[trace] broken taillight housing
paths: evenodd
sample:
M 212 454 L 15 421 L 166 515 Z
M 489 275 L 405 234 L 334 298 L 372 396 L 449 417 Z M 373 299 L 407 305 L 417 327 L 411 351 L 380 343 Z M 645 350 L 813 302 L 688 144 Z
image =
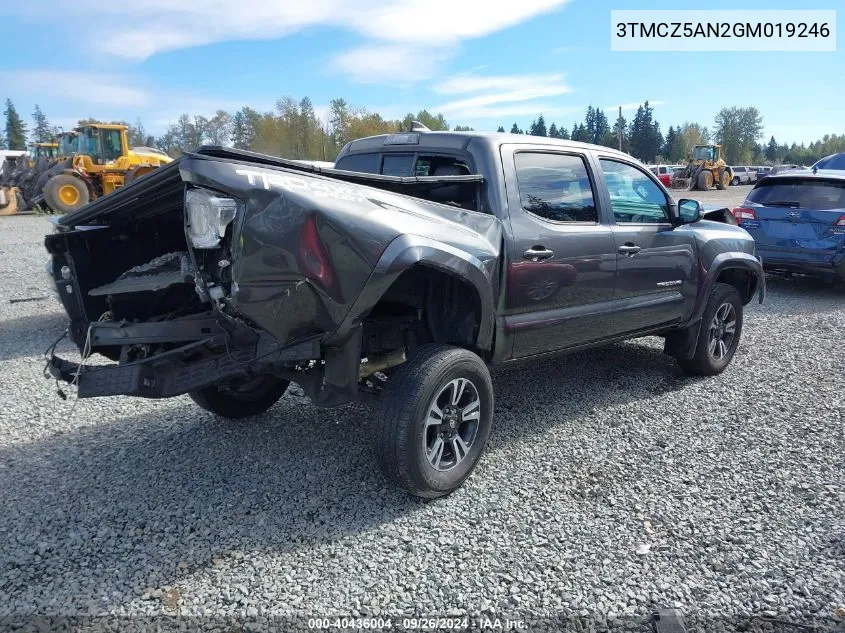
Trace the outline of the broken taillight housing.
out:
M 318 283 L 327 289 L 331 289 L 334 283 L 334 277 L 330 257 L 320 237 L 315 214 L 310 214 L 302 224 L 299 234 L 297 259 L 302 273 L 308 278 Z
M 738 207 L 733 209 L 732 214 L 739 224 L 740 223 L 745 220 L 756 220 L 756 214 L 753 209 L 742 207 Z
M 231 198 L 221 197 L 208 190 L 194 188 L 187 191 L 185 204 L 187 221 L 187 231 L 192 245 L 199 249 L 209 249 L 218 247 L 221 239 L 225 234 L 226 228 L 235 218 L 237 210 L 237 202 Z

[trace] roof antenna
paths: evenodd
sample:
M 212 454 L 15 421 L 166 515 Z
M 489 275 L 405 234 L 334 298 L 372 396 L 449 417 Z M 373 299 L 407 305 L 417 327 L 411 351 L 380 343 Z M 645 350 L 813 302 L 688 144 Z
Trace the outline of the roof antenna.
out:
M 418 121 L 415 120 L 411 122 L 409 132 L 427 132 L 432 131 L 426 126 Z

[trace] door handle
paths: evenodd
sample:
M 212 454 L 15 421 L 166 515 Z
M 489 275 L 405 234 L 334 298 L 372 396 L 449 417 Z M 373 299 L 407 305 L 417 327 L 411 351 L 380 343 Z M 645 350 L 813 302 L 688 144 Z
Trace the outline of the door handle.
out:
M 632 243 L 626 243 L 618 248 L 618 252 L 621 254 L 626 254 L 630 256 L 634 255 L 642 250 L 640 246 L 635 245 Z
M 554 251 L 541 247 L 532 247 L 524 252 L 523 258 L 525 259 L 536 262 L 548 259 L 554 257 Z

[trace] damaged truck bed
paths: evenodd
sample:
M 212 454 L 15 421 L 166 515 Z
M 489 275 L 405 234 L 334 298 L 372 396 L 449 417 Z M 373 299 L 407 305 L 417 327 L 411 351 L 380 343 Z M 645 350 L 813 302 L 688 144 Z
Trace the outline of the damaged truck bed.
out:
M 380 464 L 392 479 L 418 496 L 437 497 L 457 488 L 470 474 L 484 448 L 492 421 L 493 395 L 488 365 L 527 360 L 646 335 L 665 336 L 666 349 L 688 372 L 718 374 L 728 365 L 740 341 L 743 306 L 764 291 L 764 279 L 751 237 L 724 210 L 708 213 L 694 200 L 675 201 L 643 165 L 612 149 L 553 139 L 477 133 L 432 132 L 419 127 L 412 132 L 359 139 L 346 145 L 331 169 L 221 147 L 202 147 L 57 221 L 56 231 L 45 239 L 57 292 L 70 318 L 69 333 L 84 359 L 78 364 L 49 353 L 48 369 L 54 378 L 77 385 L 79 397 L 123 395 L 158 398 L 187 394 L 202 408 L 232 419 L 267 411 L 294 381 L 320 406 L 335 406 L 368 394 L 375 397 L 373 439 Z M 96 353 L 111 363 L 87 362 Z
M 319 405 L 335 405 L 357 397 L 364 317 L 398 277 L 417 261 L 457 269 L 489 289 L 485 299 L 491 310 L 501 238 L 500 222 L 493 216 L 396 194 L 392 192 L 424 194 L 445 186 L 476 188 L 481 176 L 391 177 L 330 170 L 333 178 L 321 177 L 320 169 L 231 149 L 203 148 L 58 221 L 58 231 L 45 239 L 60 299 L 71 318 L 70 335 L 85 355 L 97 352 L 120 364 L 80 367 L 54 356 L 50 364 L 58 378 L 75 382 L 80 397 L 127 395 L 158 398 L 186 393 L 212 384 L 273 370 L 298 381 Z M 367 325 L 367 353 L 372 360 L 415 335 L 414 313 L 424 306 L 404 306 L 399 315 L 377 315 Z M 459 324 L 461 299 L 451 302 L 447 294 L 458 289 L 444 284 L 430 298 L 454 313 L 455 331 L 489 346 L 493 333 L 490 320 L 481 332 L 470 331 L 476 324 Z M 374 184 L 382 189 L 362 188 L 354 183 Z M 408 285 L 431 283 L 421 276 Z

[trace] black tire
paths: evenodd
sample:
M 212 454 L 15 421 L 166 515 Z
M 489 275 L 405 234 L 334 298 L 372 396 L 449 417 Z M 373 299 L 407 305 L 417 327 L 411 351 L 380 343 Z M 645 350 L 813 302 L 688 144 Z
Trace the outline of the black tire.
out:
M 740 178 L 737 176 L 735 176 L 732 180 L 730 185 L 737 186 L 740 184 Z
M 479 356 L 467 350 L 446 345 L 433 344 L 419 347 L 407 362 L 397 368 L 388 379 L 377 406 L 373 439 L 375 455 L 387 478 L 416 496 L 434 498 L 447 495 L 462 485 L 472 472 L 485 447 L 490 432 L 494 402 L 493 389 L 488 368 Z M 438 468 L 427 457 L 427 443 L 436 444 L 440 436 L 441 449 L 436 461 L 443 468 Z M 430 416 L 431 406 L 444 404 L 439 423 L 427 424 L 427 419 L 437 420 L 436 415 Z M 456 387 L 462 392 L 454 408 L 454 418 L 450 412 Z M 472 407 L 479 409 L 476 419 L 473 408 L 464 421 L 463 414 Z M 458 435 L 466 450 L 462 452 L 457 443 Z
M 706 191 L 710 189 L 707 184 L 707 171 L 702 171 L 698 174 L 697 181 L 697 186 L 698 190 Z
M 75 176 L 68 174 L 57 174 L 49 179 L 44 186 L 44 198 L 47 205 L 56 213 L 70 213 L 80 208 L 89 202 L 90 196 L 86 183 Z M 73 188 L 76 192 L 77 198 L 72 204 L 62 200 L 60 193 L 61 190 L 67 187 Z
M 188 394 L 195 403 L 202 408 L 219 416 L 230 419 L 238 419 L 256 415 L 263 413 L 275 404 L 284 394 L 290 382 L 268 374 L 264 374 L 250 379 L 218 385 L 213 385 Z
M 686 373 L 709 376 L 718 374 L 725 370 L 730 363 L 740 342 L 743 322 L 743 304 L 738 291 L 734 286 L 722 283 L 716 283 L 711 293 L 701 321 L 695 355 L 690 359 L 678 359 L 679 364 Z M 734 319 L 733 335 L 727 344 L 724 339 L 720 339 L 724 345 L 724 353 L 720 353 L 719 343 L 714 352 L 711 335 L 718 335 L 720 331 L 713 327 L 717 315 L 728 304 L 733 311 Z

